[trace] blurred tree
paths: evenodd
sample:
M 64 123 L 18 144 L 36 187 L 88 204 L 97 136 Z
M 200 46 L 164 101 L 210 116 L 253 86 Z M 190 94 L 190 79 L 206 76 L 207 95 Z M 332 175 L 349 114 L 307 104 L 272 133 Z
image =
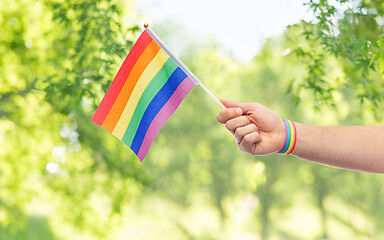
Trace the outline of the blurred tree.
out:
M 126 161 L 132 158 L 132 154 L 116 140 L 106 138 L 107 134 L 96 131 L 97 127 L 89 122 L 90 116 L 113 77 L 118 67 L 130 48 L 138 27 L 133 24 L 129 26 L 122 24 L 123 12 L 127 13 L 132 6 L 132 2 L 103 0 L 71 1 L 54 0 L 41 2 L 28 0 L 12 1 L 0 1 L 0 52 L 2 56 L 0 60 L 0 129 L 1 161 L 0 222 L 2 226 L 13 231 L 24 222 L 25 210 L 27 204 L 34 200 L 56 203 L 54 212 L 59 213 L 65 223 L 96 235 L 105 237 L 109 234 L 98 226 L 103 225 L 108 226 L 112 229 L 120 224 L 117 217 L 122 207 L 131 198 L 138 195 L 138 191 L 146 182 L 145 172 L 137 170 L 138 161 Z M 97 198 L 106 198 L 105 206 L 101 209 L 94 204 Z
M 384 75 L 384 5 L 383 1 L 369 0 L 356 1 L 352 0 L 338 0 L 334 1 L 322 0 L 309 0 L 306 4 L 314 14 L 315 20 L 308 22 L 303 21 L 290 27 L 299 29 L 301 35 L 292 40 L 291 50 L 306 61 L 308 75 L 304 78 L 292 81 L 290 90 L 299 101 L 302 91 L 308 91 L 314 93 L 316 101 L 334 105 L 334 94 L 346 88 L 350 88 L 361 103 L 371 106 L 372 111 L 378 114 L 382 106 L 381 101 L 383 93 Z M 342 65 L 344 76 L 329 78 L 326 68 L 326 56 L 335 56 Z

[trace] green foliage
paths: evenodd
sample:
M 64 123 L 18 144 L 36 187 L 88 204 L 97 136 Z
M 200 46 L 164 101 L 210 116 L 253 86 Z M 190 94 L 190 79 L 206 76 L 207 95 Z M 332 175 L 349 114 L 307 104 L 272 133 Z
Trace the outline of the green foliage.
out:
M 97 127 L 90 122 L 91 113 L 113 77 L 120 63 L 132 45 L 132 40 L 138 29 L 137 25 L 127 26 L 122 25 L 122 9 L 130 7 L 127 3 L 116 1 L 51 1 L 39 2 L 25 0 L 21 1 L 2 1 L 0 5 L 1 17 L 0 51 L 2 56 L 0 64 L 1 78 L 0 92 L 1 112 L 1 192 L 0 223 L 12 232 L 24 224 L 26 205 L 33 201 L 49 201 L 52 205 L 52 214 L 58 214 L 62 222 L 101 237 L 106 236 L 106 232 L 97 226 L 115 227 L 115 215 L 121 213 L 122 207 L 133 196 L 137 196 L 141 187 L 147 184 L 146 172 L 135 170 L 139 163 L 135 161 L 126 161 L 133 155 L 117 142 L 106 138 L 107 134 L 96 131 Z M 108 200 L 102 211 L 105 216 L 100 216 L 100 207 L 93 206 L 95 198 L 102 198 L 108 196 Z
M 293 51 L 307 62 L 308 76 L 293 83 L 298 87 L 288 89 L 294 94 L 296 99 L 300 99 L 300 91 L 304 90 L 314 93 L 317 101 L 333 105 L 335 104 L 333 93 L 347 88 L 351 89 L 362 104 L 367 103 L 373 106 L 373 111 L 377 114 L 383 93 L 384 73 L 383 63 L 384 59 L 382 43 L 384 39 L 383 30 L 384 5 L 382 1 L 357 1 L 339 0 L 335 1 L 321 0 L 310 0 L 306 4 L 314 14 L 315 20 L 298 24 L 290 27 L 297 29 L 300 33 L 291 45 Z M 330 73 L 323 68 L 330 57 L 335 57 L 342 64 L 343 78 L 336 77 L 329 78 Z

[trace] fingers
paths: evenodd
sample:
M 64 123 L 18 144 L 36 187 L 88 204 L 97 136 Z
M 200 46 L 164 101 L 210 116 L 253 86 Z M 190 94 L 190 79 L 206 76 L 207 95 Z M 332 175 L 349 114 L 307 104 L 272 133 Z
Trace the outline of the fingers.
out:
M 251 132 L 243 137 L 242 141 L 240 142 L 239 147 L 242 151 L 248 153 L 252 155 L 254 155 L 256 150 L 256 144 L 262 141 L 259 133 L 257 132 Z
M 223 110 L 217 115 L 217 120 L 219 123 L 226 124 L 226 128 L 234 135 L 237 144 L 242 151 L 254 155 L 264 155 L 276 152 L 277 147 L 274 145 L 281 145 L 280 143 L 284 141 L 280 136 L 285 127 L 279 115 L 257 102 L 246 103 L 223 99 L 219 100 L 228 108 Z
M 233 134 L 234 134 L 236 129 L 242 127 L 246 126 L 251 123 L 251 122 L 247 116 L 241 116 L 229 120 L 225 123 L 228 130 L 229 131 Z
M 241 103 L 233 100 L 225 99 L 220 99 L 220 102 L 223 103 L 224 106 L 228 108 L 232 108 L 241 107 Z
M 229 108 L 222 110 L 217 116 L 217 120 L 218 122 L 223 124 L 227 122 L 229 120 L 237 117 L 242 116 L 243 112 L 242 109 L 238 108 Z
M 240 144 L 245 136 L 254 132 L 259 132 L 257 126 L 254 124 L 248 124 L 248 125 L 241 127 L 237 127 L 239 128 L 235 129 L 235 134 L 234 132 L 236 143 L 239 144 Z
M 258 103 L 250 103 L 238 102 L 233 100 L 225 99 L 220 99 L 220 103 L 221 101 L 225 107 L 230 108 L 240 108 L 244 111 L 242 112 L 245 113 L 253 109 L 257 108 Z
M 255 124 L 252 123 L 245 126 L 239 127 L 236 129 L 234 134 L 236 142 L 239 147 L 243 152 L 248 153 L 254 155 L 256 150 L 256 144 L 262 141 L 261 140 L 261 139 L 258 128 Z

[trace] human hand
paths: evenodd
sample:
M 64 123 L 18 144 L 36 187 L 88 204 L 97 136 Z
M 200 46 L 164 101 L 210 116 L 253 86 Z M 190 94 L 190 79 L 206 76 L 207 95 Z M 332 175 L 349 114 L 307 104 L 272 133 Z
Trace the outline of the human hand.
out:
M 234 135 L 237 144 L 241 151 L 253 155 L 266 155 L 280 151 L 283 147 L 285 140 L 285 126 L 279 115 L 269 109 L 258 103 L 245 103 L 237 102 L 232 100 L 220 99 L 220 101 L 228 108 L 221 111 L 217 116 L 217 121 L 220 123 L 225 124 L 227 129 Z

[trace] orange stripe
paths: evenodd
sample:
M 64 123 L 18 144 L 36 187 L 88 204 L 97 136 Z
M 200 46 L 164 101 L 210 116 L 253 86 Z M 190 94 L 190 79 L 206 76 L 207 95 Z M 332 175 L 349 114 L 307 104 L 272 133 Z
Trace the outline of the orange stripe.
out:
M 114 130 L 115 126 L 120 118 L 123 111 L 126 105 L 139 78 L 145 69 L 155 56 L 160 49 L 160 47 L 153 39 L 150 44 L 146 48 L 135 64 L 122 89 L 119 95 L 102 125 L 102 128 L 106 129 L 110 134 Z

